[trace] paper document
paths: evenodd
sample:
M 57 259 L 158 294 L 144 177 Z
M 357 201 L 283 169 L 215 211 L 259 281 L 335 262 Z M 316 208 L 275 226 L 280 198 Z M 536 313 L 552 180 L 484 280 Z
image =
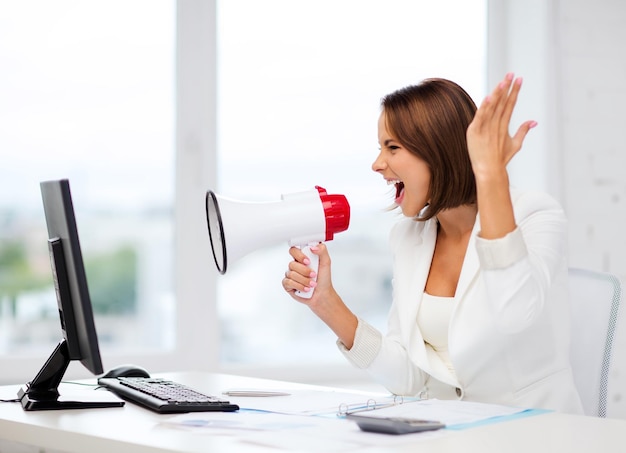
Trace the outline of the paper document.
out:
M 344 417 L 348 412 L 377 417 L 400 417 L 440 421 L 450 428 L 457 428 L 526 412 L 527 408 L 520 408 L 491 404 L 454 400 L 440 400 L 436 399 L 422 400 L 418 398 L 402 397 L 387 394 L 355 393 L 336 391 L 292 390 L 290 395 L 266 397 L 228 397 L 231 402 L 239 405 L 242 410 L 253 410 L 283 414 L 334 417 Z
M 246 444 L 262 445 L 279 449 L 286 452 L 293 451 L 319 453 L 339 453 L 361 451 L 377 446 L 391 450 L 398 445 L 423 441 L 445 435 L 444 430 L 397 436 L 383 435 L 361 431 L 356 424 L 343 418 L 338 418 L 292 415 L 267 412 L 242 410 L 238 412 L 221 413 L 217 412 L 183 414 L 163 419 L 158 425 L 160 429 L 170 429 L 194 432 L 198 435 L 230 437 L 237 437 L 241 443 L 241 451 L 247 451 Z
M 365 450 L 369 448 L 384 448 L 390 451 L 397 446 L 416 443 L 450 435 L 450 429 L 461 429 L 509 419 L 515 417 L 538 414 L 542 411 L 488 404 L 460 401 L 400 399 L 388 395 L 362 394 L 327 391 L 290 390 L 291 395 L 266 397 L 230 397 L 231 402 L 241 405 L 240 411 L 229 413 L 199 413 L 178 415 L 163 421 L 160 426 L 176 429 L 190 430 L 212 436 L 235 436 L 245 431 L 245 438 L 242 442 L 268 446 L 289 451 L 323 452 L 328 453 Z M 340 414 L 340 408 L 346 405 L 363 415 L 375 417 L 398 417 L 437 420 L 445 424 L 447 429 L 395 436 L 361 431 L 355 422 L 348 420 Z M 371 404 L 376 401 L 376 410 Z

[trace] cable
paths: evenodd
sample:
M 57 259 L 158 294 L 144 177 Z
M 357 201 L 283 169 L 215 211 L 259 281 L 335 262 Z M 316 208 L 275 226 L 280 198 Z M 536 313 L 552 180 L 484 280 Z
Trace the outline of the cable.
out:
M 77 382 L 69 381 L 62 381 L 62 383 L 67 384 L 79 385 L 84 386 L 93 387 L 95 391 L 102 387 L 97 384 L 93 384 Z M 22 401 L 18 398 L 14 399 L 0 399 L 0 403 L 8 403 L 18 402 Z
M 101 387 L 97 385 L 99 384 L 92 384 L 76 382 L 68 381 L 61 381 L 65 384 L 70 384 L 94 387 L 96 390 Z M 0 403 L 10 403 L 18 402 L 22 401 L 18 398 L 14 399 L 0 399 Z

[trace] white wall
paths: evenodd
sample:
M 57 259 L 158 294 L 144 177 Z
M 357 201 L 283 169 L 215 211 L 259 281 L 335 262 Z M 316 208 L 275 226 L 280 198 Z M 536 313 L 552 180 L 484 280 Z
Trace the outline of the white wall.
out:
M 626 52 L 623 45 L 626 41 L 626 2 L 619 0 L 561 0 L 555 2 L 556 53 L 560 138 L 559 142 L 564 170 L 563 188 L 564 197 L 563 202 L 570 221 L 570 263 L 575 266 L 586 267 L 616 274 L 622 282 L 626 282 L 626 242 L 623 237 L 626 226 L 626 147 L 623 133 L 626 121 L 624 109 L 626 101 Z M 615 340 L 614 359 L 616 363 L 611 375 L 609 391 L 609 415 L 626 418 L 626 333 L 626 310 L 623 306 L 620 330 Z
M 547 190 L 561 201 L 569 218 L 570 265 L 613 273 L 624 283 L 626 279 L 626 242 L 619 234 L 626 229 L 626 154 L 623 133 L 626 116 L 623 107 L 626 103 L 626 27 L 626 2 L 620 0 L 492 0 L 490 4 L 490 86 L 510 69 L 526 77 L 517 116 L 520 120 L 537 119 L 540 127 L 532 131 L 521 155 L 516 157 L 510 168 L 512 182 L 516 185 Z M 609 416 L 626 418 L 626 324 L 625 307 L 614 345 L 614 363 L 609 386 Z
M 626 246 L 620 235 L 626 227 L 626 147 L 624 138 L 626 93 L 626 51 L 623 46 L 626 41 L 626 3 L 618 0 L 595 0 L 591 9 L 584 0 L 561 0 L 556 11 L 559 31 L 557 37 L 559 75 L 561 144 L 565 174 L 563 185 L 565 192 L 564 202 L 571 222 L 570 245 L 572 263 L 614 273 L 626 280 Z

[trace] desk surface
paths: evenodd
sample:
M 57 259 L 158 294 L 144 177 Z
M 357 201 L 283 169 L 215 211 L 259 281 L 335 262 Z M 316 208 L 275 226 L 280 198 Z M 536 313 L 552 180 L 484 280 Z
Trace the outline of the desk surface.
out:
M 0 403 L 0 439 L 66 452 L 189 452 L 223 451 L 228 453 L 283 451 L 274 445 L 250 442 L 250 431 L 233 430 L 230 435 L 216 435 L 207 429 L 181 429 L 165 422 L 175 416 L 156 414 L 130 403 L 121 408 L 24 412 L 19 403 Z M 366 433 L 362 436 L 382 436 L 362 445 L 325 440 L 326 431 L 320 428 L 316 433 L 303 433 L 298 449 L 290 445 L 289 451 L 324 452 L 361 450 L 372 453 L 392 450 L 399 452 L 414 452 L 417 446 L 424 452 L 462 451 L 466 453 L 508 452 L 515 453 L 567 451 L 571 453 L 584 452 L 626 452 L 626 420 L 606 419 L 551 413 L 538 415 L 460 430 L 441 430 L 437 432 L 399 436 Z M 318 387 L 220 374 L 202 373 L 170 373 L 162 376 L 191 386 L 206 393 L 219 395 L 224 389 L 238 387 L 301 389 L 322 389 Z M 336 429 L 355 430 L 355 424 L 342 419 L 329 420 L 325 423 L 332 423 Z M 14 398 L 19 386 L 1 386 L 0 399 Z M 278 429 L 270 435 L 279 436 L 282 432 Z

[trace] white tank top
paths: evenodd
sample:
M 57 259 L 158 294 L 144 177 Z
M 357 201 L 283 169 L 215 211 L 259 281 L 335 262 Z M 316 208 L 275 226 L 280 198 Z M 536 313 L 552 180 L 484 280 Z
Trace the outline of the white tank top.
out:
M 433 296 L 424 292 L 417 318 L 418 326 L 423 336 L 425 342 L 429 345 L 436 351 L 452 374 L 456 375 L 454 368 L 450 360 L 448 348 L 448 333 L 450 320 L 454 306 L 454 297 L 449 297 Z

